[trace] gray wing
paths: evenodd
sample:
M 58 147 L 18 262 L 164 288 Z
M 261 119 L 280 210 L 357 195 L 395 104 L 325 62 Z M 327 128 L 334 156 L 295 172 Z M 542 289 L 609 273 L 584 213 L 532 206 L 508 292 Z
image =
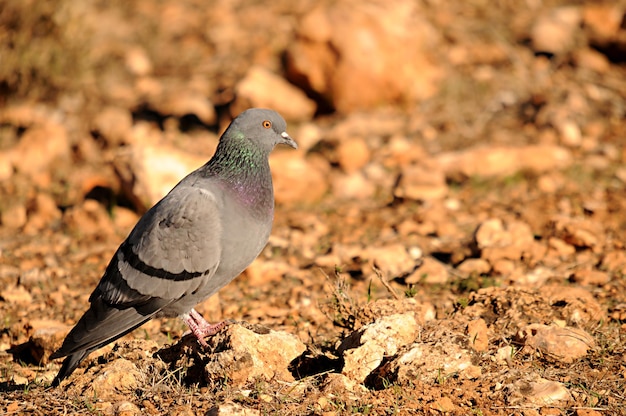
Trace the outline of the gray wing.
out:
M 108 302 L 114 304 L 133 304 L 137 299 L 137 293 L 142 297 L 148 296 L 173 301 L 195 291 L 212 276 L 217 268 L 221 254 L 221 235 L 220 206 L 212 192 L 202 188 L 189 186 L 176 188 L 142 217 L 127 239 L 120 247 L 115 256 L 119 271 L 108 278 L 104 276 L 92 297 L 99 296 Z M 125 290 L 126 284 L 132 291 Z
M 55 380 L 54 385 L 70 374 L 90 352 L 115 340 L 143 324 L 166 306 L 186 295 L 198 290 L 214 273 L 218 266 L 221 253 L 220 242 L 221 237 L 220 206 L 214 195 L 208 190 L 196 187 L 176 187 L 169 194 L 142 217 L 129 236 L 117 250 L 99 284 L 90 297 L 91 306 L 67 336 L 61 348 L 53 354 L 51 358 L 68 356 Z

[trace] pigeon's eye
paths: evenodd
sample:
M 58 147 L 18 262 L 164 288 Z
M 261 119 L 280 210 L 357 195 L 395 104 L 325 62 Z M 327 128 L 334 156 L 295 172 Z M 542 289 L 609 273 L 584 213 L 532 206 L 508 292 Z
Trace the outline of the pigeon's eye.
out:
M 267 120 L 265 120 L 262 122 L 262 126 L 267 129 L 271 128 L 272 124 L 271 121 Z

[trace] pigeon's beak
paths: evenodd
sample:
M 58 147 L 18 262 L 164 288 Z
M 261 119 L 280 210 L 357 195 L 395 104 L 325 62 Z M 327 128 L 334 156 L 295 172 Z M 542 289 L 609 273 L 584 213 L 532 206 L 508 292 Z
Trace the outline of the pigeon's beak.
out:
M 299 148 L 298 147 L 297 143 L 285 132 L 283 132 L 282 131 L 281 136 L 283 139 L 281 143 L 288 145 L 295 149 Z

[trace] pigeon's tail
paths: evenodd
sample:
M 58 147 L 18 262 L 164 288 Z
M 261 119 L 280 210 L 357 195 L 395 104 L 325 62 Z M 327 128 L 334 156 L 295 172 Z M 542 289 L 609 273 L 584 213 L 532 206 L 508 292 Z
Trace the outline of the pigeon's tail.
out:
M 62 380 L 70 375 L 91 352 L 107 344 L 116 340 L 137 328 L 152 318 L 160 309 L 152 310 L 146 314 L 142 313 L 147 311 L 132 307 L 121 309 L 108 305 L 100 299 L 95 299 L 89 309 L 65 338 L 62 347 L 51 355 L 50 359 L 66 357 L 59 372 L 53 381 L 51 386 L 58 386 Z

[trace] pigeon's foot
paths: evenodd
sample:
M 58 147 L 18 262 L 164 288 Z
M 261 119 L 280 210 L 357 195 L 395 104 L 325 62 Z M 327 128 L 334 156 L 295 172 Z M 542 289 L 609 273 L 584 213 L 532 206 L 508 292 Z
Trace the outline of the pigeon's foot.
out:
M 195 309 L 191 309 L 189 313 L 182 315 L 182 318 L 189 328 L 191 333 L 195 335 L 199 343 L 205 348 L 209 348 L 208 344 L 205 340 L 205 337 L 212 336 L 216 334 L 229 324 L 228 322 L 224 321 L 214 324 L 207 322 Z

